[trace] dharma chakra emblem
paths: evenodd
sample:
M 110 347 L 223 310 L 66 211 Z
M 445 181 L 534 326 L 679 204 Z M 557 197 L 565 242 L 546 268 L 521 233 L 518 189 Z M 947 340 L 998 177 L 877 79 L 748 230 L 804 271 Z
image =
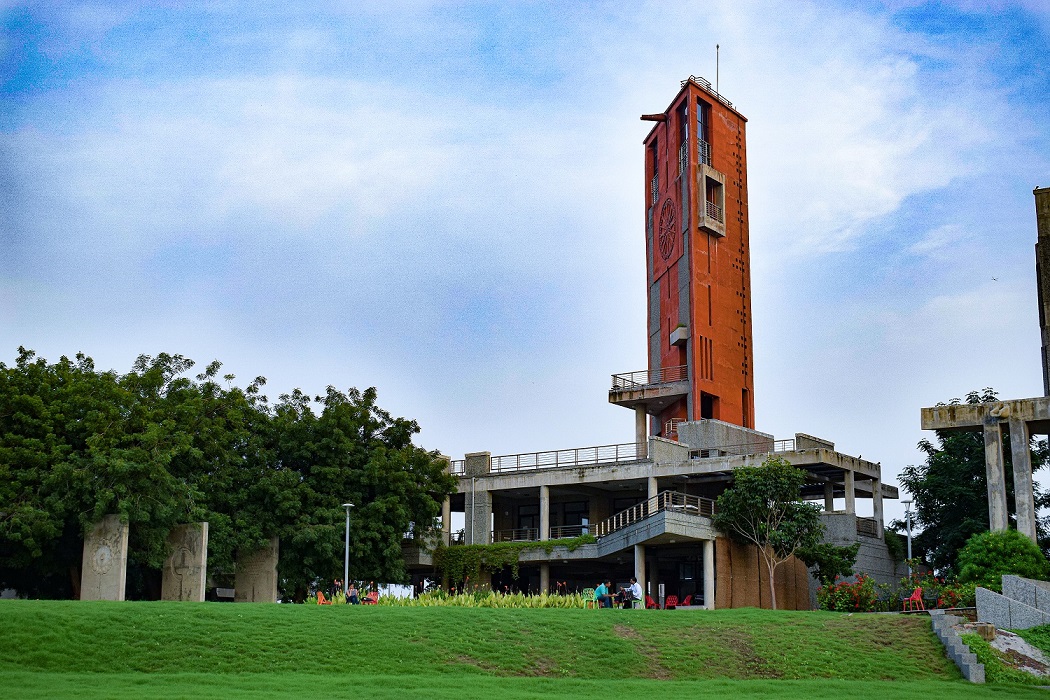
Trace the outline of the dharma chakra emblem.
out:
M 668 259 L 673 252 L 677 234 L 676 228 L 677 224 L 677 219 L 676 208 L 671 198 L 666 198 L 660 212 L 658 235 L 658 242 L 661 255 L 664 259 Z
M 97 574 L 102 575 L 106 574 L 111 570 L 114 558 L 112 548 L 108 541 L 103 540 L 96 549 L 90 563 L 93 569 Z

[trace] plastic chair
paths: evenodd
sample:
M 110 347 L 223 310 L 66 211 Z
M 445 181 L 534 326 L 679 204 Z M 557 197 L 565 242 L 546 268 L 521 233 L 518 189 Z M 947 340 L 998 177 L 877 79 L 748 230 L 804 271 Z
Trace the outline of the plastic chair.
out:
M 324 592 L 318 591 L 317 594 L 317 601 L 319 605 L 332 605 L 332 601 L 327 599 L 323 593 Z
M 582 596 L 585 601 L 586 608 L 595 608 L 595 588 L 585 588 L 582 592 Z
M 677 595 L 668 595 L 665 600 L 665 604 L 664 609 L 676 609 L 679 603 Z
M 681 602 L 681 606 L 688 606 L 692 605 L 692 598 L 693 598 L 692 594 L 686 596 L 684 600 Z
M 647 595 L 645 597 L 645 605 L 646 609 L 659 609 L 659 605 L 655 602 L 651 596 Z
M 902 605 L 902 609 L 907 611 L 926 610 L 922 596 L 922 587 L 917 587 L 911 596 L 903 601 Z

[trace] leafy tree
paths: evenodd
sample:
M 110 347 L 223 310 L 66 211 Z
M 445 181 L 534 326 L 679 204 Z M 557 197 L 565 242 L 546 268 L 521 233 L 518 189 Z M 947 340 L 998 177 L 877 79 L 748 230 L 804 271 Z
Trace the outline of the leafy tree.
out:
M 914 497 L 913 525 L 921 531 L 913 536 L 913 551 L 916 557 L 922 556 L 937 570 L 943 572 L 953 571 L 959 551 L 973 535 L 987 530 L 989 522 L 983 436 L 980 431 L 936 431 L 936 445 L 927 439 L 921 440 L 917 447 L 926 454 L 925 464 L 905 466 L 899 478 L 902 485 Z M 1010 511 L 1014 510 L 1012 464 L 1008 438 L 1004 437 L 1005 482 Z M 1047 464 L 1048 449 L 1045 441 L 1035 441 L 1031 457 L 1033 472 Z M 966 395 L 965 403 L 975 404 L 999 400 L 994 390 L 987 388 L 981 392 L 973 391 Z M 1050 506 L 1050 497 L 1036 486 L 1036 507 Z M 947 405 L 957 405 L 962 402 L 953 398 Z M 894 522 L 894 527 L 903 528 L 902 522 Z
M 962 582 L 972 582 L 979 586 L 999 592 L 1001 588 L 1001 579 L 1004 574 L 1011 574 L 1029 578 L 1044 580 L 1050 578 L 1050 565 L 1040 548 L 1026 536 L 1014 530 L 983 532 L 972 536 L 959 553 L 959 577 Z
M 257 550 L 275 535 L 282 539 L 280 570 L 287 589 L 304 591 L 314 580 L 342 575 L 344 501 L 356 503 L 352 541 L 355 576 L 393 581 L 404 578 L 400 539 L 410 528 L 420 537 L 431 533 L 443 499 L 455 488 L 443 460 L 411 443 L 419 425 L 393 416 L 376 406 L 376 389 L 339 391 L 330 387 L 317 414 L 309 397 L 297 390 L 271 408 L 261 390 L 266 380 L 258 377 L 243 390 L 232 385 L 233 375 L 218 378 L 221 363 L 213 362 L 193 379 L 185 375 L 194 362 L 179 355 L 140 356 L 128 375 L 97 371 L 91 359 L 83 355 L 50 364 L 21 347 L 14 367 L 0 363 L 0 584 L 36 596 L 65 597 L 77 595 L 83 533 L 107 513 L 117 513 L 129 525 L 129 596 L 150 596 L 149 592 L 131 590 L 136 571 L 141 587 L 159 586 L 159 570 L 167 554 L 165 536 L 176 523 L 209 521 L 209 571 L 232 572 L 237 555 Z
M 795 555 L 813 570 L 817 579 L 825 586 L 831 585 L 837 576 L 848 577 L 853 574 L 860 543 L 856 543 L 846 546 L 840 546 L 825 542 L 820 542 L 811 546 L 800 548 Z
M 781 457 L 769 457 L 759 467 L 741 467 L 733 472 L 733 485 L 719 496 L 714 521 L 715 526 L 740 542 L 756 545 L 766 565 L 772 609 L 776 609 L 774 578 L 776 568 L 799 550 L 812 548 L 819 544 L 824 530 L 818 506 L 801 500 L 800 492 L 806 477 L 805 472 L 792 466 Z

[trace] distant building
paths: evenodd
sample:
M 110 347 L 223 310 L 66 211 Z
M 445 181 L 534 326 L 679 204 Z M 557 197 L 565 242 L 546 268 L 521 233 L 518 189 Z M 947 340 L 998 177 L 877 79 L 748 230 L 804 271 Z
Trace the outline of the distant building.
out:
M 828 540 L 839 544 L 862 543 L 857 569 L 888 583 L 901 575 L 904 569 L 891 559 L 883 538 L 883 498 L 897 498 L 897 488 L 882 484 L 880 464 L 838 453 L 831 442 L 799 433 L 784 441 L 755 430 L 747 197 L 745 118 L 704 79 L 690 76 L 665 112 L 641 117 L 656 124 L 645 140 L 646 223 L 648 300 L 648 369 L 613 375 L 608 401 L 636 411 L 636 431 L 631 443 L 497 456 L 478 451 L 450 464 L 459 479 L 458 492 L 443 506 L 443 539 L 452 546 L 500 541 L 547 541 L 593 533 L 598 541 L 569 551 L 568 547 L 536 548 L 523 553 L 517 579 L 507 570 L 482 583 L 533 591 L 592 587 L 607 577 L 622 585 L 633 575 L 655 600 L 661 593 L 707 607 L 769 606 L 767 581 L 757 549 L 735 544 L 711 526 L 715 498 L 730 484 L 736 467 L 759 464 L 774 452 L 809 474 L 803 496 L 822 503 Z M 778 607 L 809 609 L 816 585 L 802 564 L 793 560 L 780 567 L 776 580 Z M 408 541 L 405 546 L 406 562 L 417 581 L 434 571 L 427 543 Z M 857 516 L 857 499 L 870 499 L 872 517 Z M 464 513 L 464 530 L 451 532 L 451 512 Z

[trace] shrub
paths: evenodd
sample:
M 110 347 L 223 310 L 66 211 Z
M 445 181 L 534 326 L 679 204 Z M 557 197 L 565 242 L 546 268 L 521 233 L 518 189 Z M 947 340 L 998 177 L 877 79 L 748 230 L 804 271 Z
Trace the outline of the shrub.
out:
M 960 552 L 958 560 L 959 576 L 960 581 L 969 582 L 1001 593 L 1001 577 L 1006 573 L 1030 578 L 1045 580 L 1050 577 L 1050 566 L 1039 547 L 1027 537 L 1015 530 L 980 533 L 971 537 Z
M 873 579 L 862 574 L 858 574 L 854 582 L 844 580 L 818 588 L 817 595 L 819 607 L 823 610 L 845 612 L 870 612 L 875 611 L 878 597 L 875 584 Z

